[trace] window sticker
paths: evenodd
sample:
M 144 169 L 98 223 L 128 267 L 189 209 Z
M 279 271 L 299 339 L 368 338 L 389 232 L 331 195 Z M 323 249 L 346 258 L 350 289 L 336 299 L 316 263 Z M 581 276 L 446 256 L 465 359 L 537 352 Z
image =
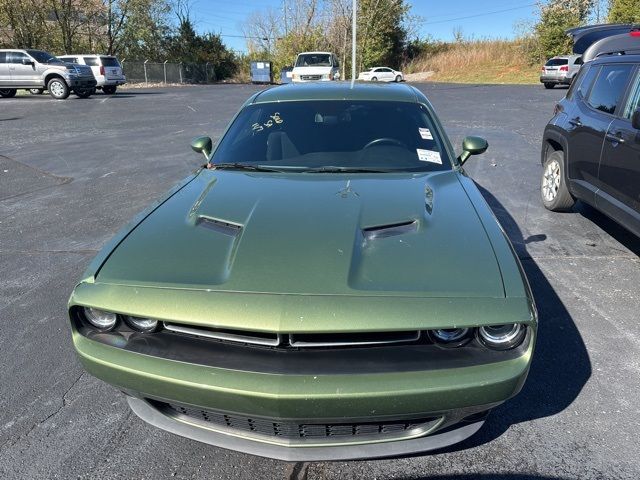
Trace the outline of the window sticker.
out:
M 251 129 L 255 132 L 262 132 L 265 128 L 270 128 L 277 124 L 281 124 L 285 122 L 280 116 L 279 112 L 277 112 L 269 116 L 269 120 L 267 122 L 261 123 L 256 122 L 251 125 Z
M 440 164 L 441 166 L 442 162 L 441 157 L 439 152 L 429 150 L 417 149 L 417 152 L 419 161 L 423 161 L 433 163 Z
M 431 132 L 430 129 L 426 128 L 419 128 L 419 133 L 422 139 L 427 140 L 433 140 L 433 137 Z

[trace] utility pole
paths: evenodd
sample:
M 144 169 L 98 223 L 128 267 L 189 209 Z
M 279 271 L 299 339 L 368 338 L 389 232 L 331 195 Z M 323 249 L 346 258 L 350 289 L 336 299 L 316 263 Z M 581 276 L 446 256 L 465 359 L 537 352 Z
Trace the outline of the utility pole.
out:
M 288 34 L 287 14 L 287 1 L 285 0 L 283 0 L 283 18 L 284 24 L 285 36 L 289 35 Z
M 352 80 L 356 80 L 356 49 L 357 27 L 357 19 L 356 21 L 357 13 L 357 0 L 353 0 L 352 5 Z

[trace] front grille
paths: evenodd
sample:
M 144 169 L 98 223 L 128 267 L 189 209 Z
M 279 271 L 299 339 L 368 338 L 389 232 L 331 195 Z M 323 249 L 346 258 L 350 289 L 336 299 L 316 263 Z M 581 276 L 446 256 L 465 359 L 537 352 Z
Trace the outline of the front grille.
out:
M 417 330 L 409 331 L 335 333 L 320 333 L 280 334 L 215 328 L 164 322 L 165 328 L 172 332 L 200 337 L 215 339 L 220 341 L 281 348 L 315 348 L 350 347 L 380 345 L 404 343 L 414 343 L 421 340 L 421 332 Z
M 321 80 L 322 76 L 323 75 L 301 75 L 301 79 L 303 80 L 312 81 L 317 80 Z
M 402 437 L 421 431 L 425 431 L 434 426 L 438 419 L 434 417 L 406 420 L 393 420 L 377 422 L 342 423 L 301 423 L 233 415 L 212 411 L 155 401 L 151 400 L 151 403 L 165 414 L 180 419 L 185 417 L 207 426 L 218 427 L 225 429 L 230 429 L 256 435 L 295 441 L 314 440 L 320 440 L 361 439 L 365 437 Z

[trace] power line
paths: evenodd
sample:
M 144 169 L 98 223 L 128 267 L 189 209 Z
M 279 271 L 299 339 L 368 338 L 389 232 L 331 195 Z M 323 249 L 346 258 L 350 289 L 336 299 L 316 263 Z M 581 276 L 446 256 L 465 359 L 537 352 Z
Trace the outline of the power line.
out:
M 494 15 L 495 14 L 512 11 L 520 9 L 526 8 L 537 5 L 537 3 L 531 3 L 529 4 L 510 8 L 506 9 L 498 10 L 471 15 L 445 20 L 430 22 L 426 22 L 421 25 L 431 25 L 436 24 L 447 23 L 462 20 L 484 16 Z

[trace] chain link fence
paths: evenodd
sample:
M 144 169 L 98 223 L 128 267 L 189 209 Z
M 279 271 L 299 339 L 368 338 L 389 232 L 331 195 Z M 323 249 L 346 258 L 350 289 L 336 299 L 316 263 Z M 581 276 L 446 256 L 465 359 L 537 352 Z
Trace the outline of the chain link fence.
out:
M 191 63 L 187 62 L 175 63 L 164 62 L 162 63 L 143 61 L 120 61 L 128 83 L 174 83 L 201 84 L 212 83 L 217 80 L 214 66 L 209 63 Z

